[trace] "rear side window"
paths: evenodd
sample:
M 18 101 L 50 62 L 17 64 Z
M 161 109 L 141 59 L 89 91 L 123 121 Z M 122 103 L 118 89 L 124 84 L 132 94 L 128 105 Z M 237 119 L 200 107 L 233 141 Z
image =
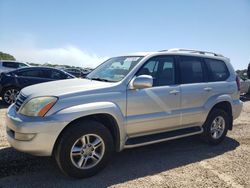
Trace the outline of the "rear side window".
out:
M 204 82 L 204 73 L 203 71 L 201 59 L 196 57 L 186 56 L 180 56 L 179 60 L 180 64 L 179 63 L 181 78 L 181 82 L 182 84 L 195 83 L 199 83 Z
M 209 72 L 208 77 L 209 81 L 225 81 L 229 76 L 229 72 L 224 62 L 220 60 L 210 59 L 205 59 L 205 61 L 209 70 Z
M 42 71 L 40 70 L 30 70 L 26 71 L 21 71 L 17 73 L 18 76 L 31 77 L 42 77 Z
M 18 68 L 18 64 L 15 62 L 2 62 L 2 66 L 4 67 L 11 68 Z

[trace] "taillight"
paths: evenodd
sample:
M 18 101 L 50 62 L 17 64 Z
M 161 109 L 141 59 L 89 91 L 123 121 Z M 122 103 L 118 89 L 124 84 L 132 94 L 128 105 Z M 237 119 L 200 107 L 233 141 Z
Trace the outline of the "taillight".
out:
M 240 91 L 240 80 L 238 76 L 236 76 L 236 80 L 238 91 Z

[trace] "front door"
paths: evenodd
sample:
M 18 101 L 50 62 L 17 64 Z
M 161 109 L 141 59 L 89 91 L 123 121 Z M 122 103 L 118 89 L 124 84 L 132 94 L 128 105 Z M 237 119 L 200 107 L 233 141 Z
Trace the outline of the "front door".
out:
M 144 75 L 151 75 L 153 78 L 153 87 L 141 89 L 127 90 L 127 132 L 129 136 L 145 135 L 149 133 L 178 128 L 180 124 L 180 116 L 179 112 L 180 104 L 180 88 L 176 81 L 176 67 L 175 60 L 174 56 L 159 56 L 152 58 L 145 63 L 135 76 Z

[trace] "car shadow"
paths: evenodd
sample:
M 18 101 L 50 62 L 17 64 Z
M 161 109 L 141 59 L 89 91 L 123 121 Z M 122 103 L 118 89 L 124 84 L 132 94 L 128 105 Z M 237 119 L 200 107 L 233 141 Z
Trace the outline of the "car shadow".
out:
M 250 101 L 250 94 L 245 94 L 240 96 L 240 100 L 244 102 Z
M 0 98 L 0 109 L 3 109 L 8 107 L 10 105 L 7 105 L 3 102 L 1 96 Z
M 63 175 L 59 170 L 52 159 L 48 157 L 36 157 L 26 154 L 21 153 L 11 148 L 0 149 L 0 187 L 10 187 L 14 186 L 16 182 L 12 180 L 18 181 L 18 186 L 21 187 L 37 186 L 42 185 L 45 187 L 93 187 L 107 187 L 142 177 L 154 175 L 165 171 L 201 161 L 207 159 L 215 157 L 236 149 L 239 145 L 239 142 L 231 138 L 227 137 L 225 139 L 220 145 L 214 146 L 209 145 L 202 142 L 196 137 L 188 137 L 190 138 L 185 138 L 133 149 L 125 150 L 122 152 L 115 154 L 107 167 L 95 176 L 81 180 L 69 178 Z

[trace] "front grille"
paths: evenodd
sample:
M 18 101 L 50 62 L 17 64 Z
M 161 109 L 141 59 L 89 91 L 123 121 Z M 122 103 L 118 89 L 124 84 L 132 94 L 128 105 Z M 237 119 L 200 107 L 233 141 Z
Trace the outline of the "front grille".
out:
M 20 92 L 16 99 L 15 104 L 16 111 L 18 111 L 19 110 L 21 106 L 27 98 L 26 96 L 25 96 L 21 93 Z

